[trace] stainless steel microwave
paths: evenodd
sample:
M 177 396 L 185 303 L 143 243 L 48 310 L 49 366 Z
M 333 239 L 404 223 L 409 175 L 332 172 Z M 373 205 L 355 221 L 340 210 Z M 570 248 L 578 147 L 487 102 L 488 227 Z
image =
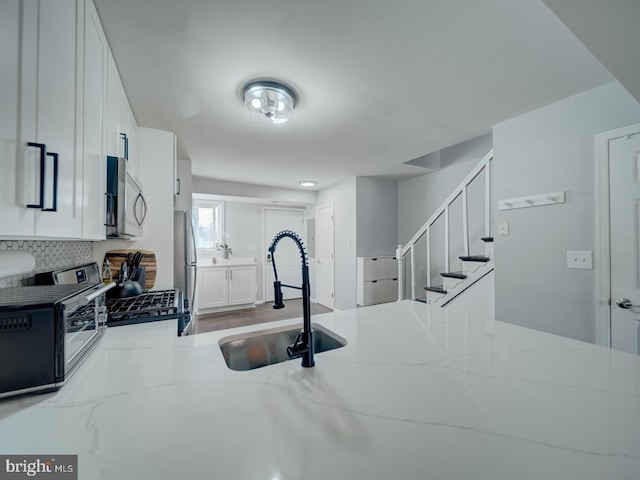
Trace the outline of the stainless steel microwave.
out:
M 128 160 L 123 157 L 107 156 L 107 163 L 106 221 L 106 234 L 108 238 L 118 238 L 131 239 L 142 235 L 142 227 L 147 214 L 147 204 L 141 188 L 139 184 L 128 171 Z

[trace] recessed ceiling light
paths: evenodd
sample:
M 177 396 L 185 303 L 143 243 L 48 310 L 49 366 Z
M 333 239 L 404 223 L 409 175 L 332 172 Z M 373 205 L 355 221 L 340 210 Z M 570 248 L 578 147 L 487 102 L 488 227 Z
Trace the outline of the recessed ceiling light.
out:
M 307 187 L 312 187 L 316 185 L 316 182 L 311 180 L 304 180 L 299 182 L 300 186 Z

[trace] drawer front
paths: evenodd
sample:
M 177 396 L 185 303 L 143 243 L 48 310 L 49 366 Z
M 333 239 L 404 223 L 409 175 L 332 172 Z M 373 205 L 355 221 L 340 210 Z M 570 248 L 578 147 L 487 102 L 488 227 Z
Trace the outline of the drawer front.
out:
M 363 280 L 366 281 L 389 278 L 397 278 L 397 260 L 391 257 L 377 257 L 372 258 L 363 258 Z

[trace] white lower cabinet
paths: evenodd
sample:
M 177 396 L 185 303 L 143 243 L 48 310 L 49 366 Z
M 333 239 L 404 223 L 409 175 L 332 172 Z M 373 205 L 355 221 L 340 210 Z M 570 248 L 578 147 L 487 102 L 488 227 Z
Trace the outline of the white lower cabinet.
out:
M 357 257 L 357 304 L 362 306 L 397 301 L 398 295 L 397 261 L 396 257 L 389 256 L 385 257 Z
M 256 299 L 256 265 L 242 265 L 240 266 L 214 266 L 200 267 L 198 271 L 197 308 L 198 313 L 231 309 L 241 305 L 254 306 Z

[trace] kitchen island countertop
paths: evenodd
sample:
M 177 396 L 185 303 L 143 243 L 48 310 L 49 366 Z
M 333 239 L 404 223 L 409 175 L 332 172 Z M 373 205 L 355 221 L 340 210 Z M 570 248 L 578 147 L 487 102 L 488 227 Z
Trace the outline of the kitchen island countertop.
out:
M 78 454 L 80 479 L 244 479 L 284 480 L 295 479 L 636 479 L 640 477 L 640 357 L 488 319 L 476 318 L 414 302 L 399 302 L 313 316 L 313 320 L 347 339 L 348 346 L 316 355 L 316 368 L 302 369 L 299 359 L 240 373 L 227 368 L 217 342 L 227 335 L 302 322 L 291 320 L 176 338 L 174 320 L 110 328 L 98 347 L 58 392 L 0 400 L 0 454 Z

